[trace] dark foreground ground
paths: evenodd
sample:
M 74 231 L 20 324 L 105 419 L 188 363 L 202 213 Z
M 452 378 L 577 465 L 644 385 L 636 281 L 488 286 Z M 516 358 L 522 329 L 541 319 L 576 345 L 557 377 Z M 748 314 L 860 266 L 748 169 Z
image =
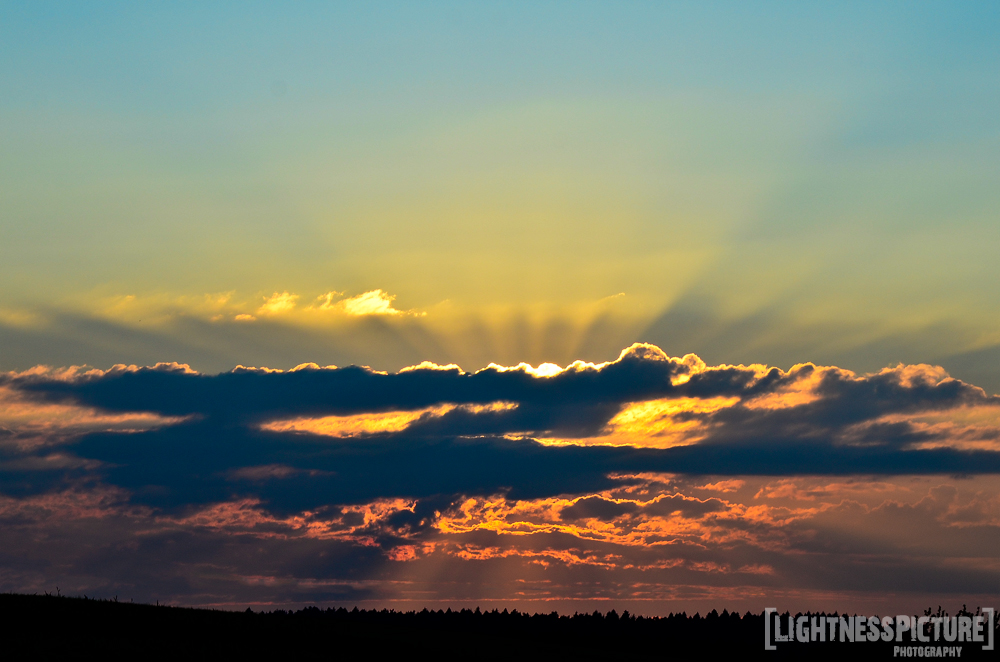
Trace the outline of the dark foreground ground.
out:
M 235 612 L 146 605 L 103 600 L 36 595 L 0 594 L 0 630 L 4 652 L 44 659 L 92 657 L 139 659 L 284 659 L 293 656 L 340 660 L 360 659 L 513 660 L 608 660 L 634 657 L 640 660 L 720 660 L 748 658 L 766 660 L 895 660 L 893 643 L 783 643 L 774 651 L 764 651 L 764 615 L 710 612 L 706 617 L 682 614 L 661 618 L 646 618 L 623 614 L 530 615 L 517 612 L 441 611 L 402 612 L 307 608 L 299 611 Z M 960 659 L 1000 660 L 997 651 L 982 651 L 979 644 L 964 644 Z

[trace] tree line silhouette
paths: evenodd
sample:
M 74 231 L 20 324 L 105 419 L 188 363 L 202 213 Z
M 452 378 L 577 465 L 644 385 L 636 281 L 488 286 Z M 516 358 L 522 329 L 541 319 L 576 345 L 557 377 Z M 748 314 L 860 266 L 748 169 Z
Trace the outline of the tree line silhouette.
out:
M 642 655 L 664 660 L 722 659 L 727 656 L 755 654 L 764 660 L 812 659 L 885 659 L 893 656 L 893 642 L 846 642 L 780 643 L 775 651 L 764 651 L 764 614 L 711 611 L 705 615 L 681 612 L 658 618 L 615 611 L 567 614 L 474 609 L 405 611 L 307 607 L 299 610 L 231 611 L 149 605 L 108 599 L 54 595 L 0 594 L 0 626 L 8 642 L 20 642 L 22 649 L 59 657 L 90 652 L 125 654 L 150 659 L 176 659 L 180 654 L 202 658 L 262 657 L 295 654 L 396 659 L 423 653 L 441 659 L 506 660 L 605 660 L 611 656 Z M 981 651 L 981 645 L 965 643 L 960 658 L 994 659 L 998 651 Z M 925 609 L 924 615 L 948 616 L 940 606 L 936 613 Z M 834 616 L 838 614 L 805 613 L 809 616 Z M 963 606 L 957 615 L 973 615 Z

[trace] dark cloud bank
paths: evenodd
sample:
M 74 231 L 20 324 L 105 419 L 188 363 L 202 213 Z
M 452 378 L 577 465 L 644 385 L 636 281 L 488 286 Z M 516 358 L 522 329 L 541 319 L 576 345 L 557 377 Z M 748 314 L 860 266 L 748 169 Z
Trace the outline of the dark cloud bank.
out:
M 9 591 L 66 590 L 213 605 L 340 603 L 432 599 L 476 602 L 560 598 L 559 609 L 593 608 L 592 600 L 636 600 L 629 609 L 674 600 L 719 604 L 720 597 L 775 590 L 921 591 L 942 593 L 994 591 L 1000 582 L 991 568 L 939 562 L 959 554 L 990 559 L 998 539 L 987 496 L 939 489 L 905 503 L 866 507 L 836 492 L 854 479 L 813 479 L 833 495 L 823 509 L 769 501 L 765 515 L 752 515 L 755 487 L 737 496 L 699 489 L 703 476 L 776 477 L 770 491 L 809 475 L 854 475 L 877 491 L 870 477 L 1000 473 L 1000 452 L 995 452 L 997 398 L 928 366 L 903 366 L 866 376 L 805 364 L 785 372 L 758 366 L 705 366 L 697 357 L 669 358 L 655 346 L 635 345 L 607 365 L 578 364 L 545 378 L 523 368 L 490 368 L 473 373 L 427 366 L 386 374 L 359 367 L 273 371 L 240 368 L 217 375 L 198 374 L 177 365 L 92 371 L 37 370 L 0 377 L 0 394 L 45 417 L 55 403 L 105 417 L 146 412 L 170 418 L 157 428 L 88 432 L 53 417 L 51 427 L 0 430 L 0 581 Z M 642 429 L 628 446 L 593 445 L 634 402 L 716 403 L 670 411 L 671 424 L 694 426 L 695 442 L 670 448 L 642 447 Z M 404 429 L 343 437 L 269 429 L 267 424 L 300 417 L 363 416 L 402 411 L 419 413 Z M 987 425 L 940 427 L 921 421 L 958 412 L 986 412 Z M 506 535 L 483 522 L 509 527 L 532 535 Z M 517 504 L 532 511 L 507 518 Z M 663 474 L 681 475 L 681 487 Z
M 97 479 L 129 491 L 134 502 L 168 509 L 247 496 L 257 497 L 276 512 L 296 512 L 326 504 L 360 503 L 386 497 L 424 498 L 437 495 L 505 493 L 513 499 L 591 493 L 621 484 L 608 476 L 652 472 L 727 475 L 865 474 L 967 474 L 1000 472 L 1000 452 L 945 447 L 917 449 L 913 445 L 940 440 L 940 435 L 905 420 L 885 419 L 964 406 L 996 406 L 998 399 L 973 386 L 926 370 L 888 370 L 864 377 L 806 364 L 786 372 L 738 366 L 707 368 L 693 357 L 673 360 L 651 345 L 636 345 L 602 368 L 580 365 L 550 377 L 537 377 L 524 370 L 487 369 L 474 373 L 423 367 L 388 375 L 359 367 L 273 372 L 243 368 L 217 375 L 198 375 L 175 366 L 113 370 L 63 379 L 48 374 L 7 376 L 6 385 L 38 401 L 72 403 L 110 412 L 147 412 L 188 418 L 182 423 L 144 432 L 87 434 L 58 450 L 84 460 L 72 468 L 23 471 L 25 453 L 43 457 L 53 448 L 27 451 L 8 445 L 0 486 L 7 494 L 21 496 L 60 489 L 76 481 Z M 567 439 L 596 436 L 627 403 L 662 398 L 717 398 L 739 398 L 734 405 L 705 413 L 680 414 L 680 418 L 699 422 L 706 434 L 697 444 L 664 449 L 615 446 L 544 445 L 532 438 L 550 435 Z M 346 438 L 263 430 L 260 424 L 278 419 L 415 410 L 442 404 L 481 405 L 498 402 L 516 404 L 506 409 L 455 408 L 442 415 L 422 417 L 401 432 Z M 769 395 L 779 397 L 807 381 L 813 397 L 804 403 L 774 408 L 747 404 Z

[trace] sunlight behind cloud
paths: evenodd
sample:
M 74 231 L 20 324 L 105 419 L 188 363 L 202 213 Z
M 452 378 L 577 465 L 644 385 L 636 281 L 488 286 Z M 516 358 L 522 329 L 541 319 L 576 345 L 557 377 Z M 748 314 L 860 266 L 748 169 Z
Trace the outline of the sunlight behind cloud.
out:
M 517 408 L 517 403 L 496 402 L 484 405 L 461 405 L 447 404 L 410 411 L 394 411 L 341 416 L 329 416 L 316 418 L 304 417 L 269 422 L 262 425 L 261 429 L 276 432 L 298 432 L 342 438 L 362 437 L 372 435 L 403 432 L 417 422 L 441 418 L 453 411 L 462 411 L 473 415 L 494 412 L 510 411 Z
M 74 3 L 58 0 L 0 12 L 0 590 L 160 600 L 160 604 L 369 606 L 520 607 L 707 613 L 746 607 L 861 613 L 836 595 L 864 595 L 868 602 L 987 605 L 1000 594 L 1000 395 L 1000 185 L 1000 3 L 581 2 Z
M 398 315 L 402 312 L 391 307 L 396 295 L 390 295 L 378 289 L 346 299 L 341 302 L 343 311 L 350 315 Z
M 266 298 L 265 302 L 258 310 L 258 314 L 263 315 L 273 315 L 287 313 L 293 310 L 300 295 L 292 294 L 286 291 L 279 293 L 275 292 L 272 296 Z

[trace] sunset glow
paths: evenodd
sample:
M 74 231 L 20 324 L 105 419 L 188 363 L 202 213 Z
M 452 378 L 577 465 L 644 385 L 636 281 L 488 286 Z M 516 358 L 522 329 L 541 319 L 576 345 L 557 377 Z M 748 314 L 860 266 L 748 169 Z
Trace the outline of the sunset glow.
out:
M 343 3 L 150 5 L 97 2 L 12 3 L 0 9 L 0 592 L 100 596 L 183 606 L 510 609 L 657 614 L 775 609 L 853 611 L 1000 606 L 1000 185 L 1000 8 L 991 3 Z

